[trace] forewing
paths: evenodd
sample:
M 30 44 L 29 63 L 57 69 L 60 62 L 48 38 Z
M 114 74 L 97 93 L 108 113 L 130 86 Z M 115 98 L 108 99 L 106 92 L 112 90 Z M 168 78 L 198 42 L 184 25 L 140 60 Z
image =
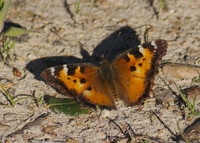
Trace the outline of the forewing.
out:
M 154 78 L 155 76 L 158 72 L 158 64 L 162 57 L 165 55 L 167 47 L 167 42 L 164 40 L 159 39 L 161 40 L 158 40 L 143 44 L 135 48 L 133 48 L 124 53 L 123 53 L 116 58 L 113 63 L 117 76 L 117 85 L 119 96 L 119 98 L 123 100 L 125 103 L 129 105 L 134 103 L 140 101 L 141 97 L 147 96 L 152 87 Z
M 66 65 L 54 67 L 49 68 L 43 71 L 41 75 L 46 81 L 46 83 L 57 88 L 60 92 L 64 94 L 65 96 L 73 98 L 73 97 L 77 98 L 78 101 L 87 105 L 95 105 L 97 104 L 101 106 L 107 106 L 112 107 L 114 106 L 114 102 L 111 96 L 110 95 L 110 88 L 99 78 L 98 73 L 98 67 L 95 66 L 90 64 L 68 64 L 70 65 Z

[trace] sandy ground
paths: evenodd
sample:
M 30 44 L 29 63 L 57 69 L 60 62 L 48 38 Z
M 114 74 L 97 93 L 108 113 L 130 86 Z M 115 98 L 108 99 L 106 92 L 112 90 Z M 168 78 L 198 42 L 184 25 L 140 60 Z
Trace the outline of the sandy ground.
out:
M 14 59 L 9 60 L 9 65 L 4 65 L 4 62 L 0 62 L 0 72 L 1 84 L 10 86 L 9 92 L 15 96 L 24 94 L 32 96 L 35 90 L 35 97 L 40 97 L 46 94 L 53 96 L 61 96 L 51 87 L 46 85 L 40 76 L 41 71 L 50 66 L 53 66 L 67 62 L 85 61 L 89 62 L 92 58 L 90 55 L 99 55 L 109 49 L 117 41 L 112 51 L 118 51 L 117 48 L 129 48 L 144 42 L 144 35 L 146 28 L 152 27 L 148 32 L 148 41 L 161 38 L 168 41 L 168 50 L 167 55 L 162 59 L 171 62 L 175 62 L 200 66 L 200 55 L 199 51 L 200 43 L 199 37 L 200 33 L 200 0 L 178 0 L 174 1 L 166 0 L 166 7 L 162 8 L 160 4 L 162 0 L 155 0 L 151 7 L 147 0 L 90 0 L 79 1 L 77 0 L 43 0 L 39 1 L 33 0 L 13 0 L 8 14 L 7 19 L 24 27 L 32 32 L 28 35 L 18 40 L 13 50 L 16 55 Z M 117 110 L 101 110 L 93 111 L 89 114 L 72 117 L 61 114 L 57 114 L 44 107 L 43 103 L 37 106 L 32 99 L 24 99 L 16 102 L 14 107 L 0 105 L 0 140 L 10 142 L 57 142 L 127 142 L 131 140 L 131 142 L 176 142 L 176 135 L 179 135 L 178 124 L 182 131 L 200 116 L 193 116 L 189 118 L 184 116 L 178 105 L 172 103 L 168 108 L 162 104 L 156 104 L 156 100 L 151 95 L 143 106 L 123 107 Z M 182 88 L 199 84 L 190 79 L 181 79 L 169 77 L 160 72 L 159 76 L 163 78 L 168 84 L 173 80 Z M 21 73 L 27 75 L 21 80 L 13 75 L 12 67 L 17 67 Z M 155 82 L 155 87 L 161 87 L 168 89 L 164 82 L 157 76 Z M 10 105 L 8 101 L 2 93 L 0 93 L 1 103 Z M 48 62 L 43 59 L 45 57 L 49 57 L 55 62 Z M 117 38 L 117 31 L 122 31 L 122 35 Z M 171 83 L 172 89 L 177 92 L 176 87 Z M 84 46 L 81 51 L 80 41 Z M 63 56 L 70 56 L 70 58 L 63 58 Z M 197 110 L 200 106 L 197 103 Z M 157 16 L 153 9 L 157 11 Z M 162 122 L 155 116 L 157 115 Z M 152 115 L 152 111 L 156 113 Z M 77 8 L 79 4 L 80 8 Z M 57 56 L 53 58 L 50 57 Z

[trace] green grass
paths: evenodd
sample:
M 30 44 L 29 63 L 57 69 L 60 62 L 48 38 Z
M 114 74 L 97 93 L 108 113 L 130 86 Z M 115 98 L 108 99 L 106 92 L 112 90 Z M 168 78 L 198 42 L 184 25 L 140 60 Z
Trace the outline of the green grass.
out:
M 8 106 L 12 106 L 13 108 L 15 104 L 14 100 L 13 95 L 11 95 L 5 88 L 4 89 L 2 85 L 0 88 L 0 90 L 2 93 L 6 98 L 10 104 L 11 105 L 6 105 Z M 3 105 L 5 105 L 4 103 Z
M 9 60 L 12 56 L 13 54 L 11 50 L 14 48 L 15 42 L 16 41 L 14 41 L 9 37 L 3 37 L 1 42 L 0 45 L 1 43 L 0 52 L 0 60 L 5 61 Z
M 75 6 L 75 13 L 78 14 L 79 14 L 81 10 L 79 9 L 81 9 L 81 5 L 80 1 L 78 2 L 76 2 L 74 6 Z
M 177 122 L 177 125 L 179 132 L 181 136 L 184 140 L 186 143 L 190 143 L 190 142 L 184 135 L 180 128 L 179 124 Z
M 5 27 L 5 21 L 9 7 L 11 3 L 11 0 L 5 0 L 7 1 L 1 0 L 0 1 L 0 61 L 6 61 L 11 58 L 12 55 L 11 50 L 14 47 L 15 43 L 16 42 L 13 42 L 11 38 L 8 37 L 18 36 L 29 33 L 31 31 L 26 30 L 22 28 L 17 27 L 10 25 L 8 27 L 8 24 L 6 30 Z
M 164 9 L 166 6 L 166 0 L 160 0 L 160 9 Z
M 10 107 L 14 107 L 16 103 L 22 100 L 25 100 L 30 99 L 34 100 L 34 101 L 37 107 L 38 106 L 39 106 L 43 104 L 44 103 L 44 99 L 43 96 L 35 97 L 35 92 L 32 92 L 32 95 L 24 94 L 22 94 L 15 96 L 9 93 L 9 91 L 4 88 L 4 87 L 0 85 L 0 92 L 4 95 L 7 100 L 8 100 L 9 104 L 0 103 L 2 105 Z

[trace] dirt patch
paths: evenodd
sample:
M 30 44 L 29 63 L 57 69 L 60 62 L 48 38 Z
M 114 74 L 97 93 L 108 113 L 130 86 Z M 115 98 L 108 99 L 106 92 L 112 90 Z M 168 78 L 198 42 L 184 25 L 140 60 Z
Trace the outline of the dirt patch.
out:
M 77 1 L 72 0 L 68 1 L 61 1 L 55 0 L 41 1 L 29 0 L 23 1 L 13 0 L 7 18 L 12 21 L 21 25 L 32 32 L 26 37 L 17 42 L 13 50 L 16 55 L 16 59 L 10 60 L 8 66 L 1 62 L 0 65 L 0 78 L 4 79 L 1 84 L 10 82 L 10 92 L 14 95 L 33 95 L 33 90 L 36 97 L 40 97 L 46 94 L 54 96 L 61 96 L 52 88 L 46 85 L 40 76 L 41 71 L 50 66 L 72 62 L 87 62 L 93 60 L 93 56 L 108 51 L 117 40 L 112 54 L 114 57 L 118 48 L 127 49 L 144 42 L 144 32 L 148 27 L 152 27 L 148 32 L 148 39 L 150 40 L 162 38 L 168 41 L 168 50 L 167 54 L 163 59 L 172 62 L 184 63 L 200 66 L 200 55 L 199 51 L 200 43 L 199 39 L 200 31 L 200 18 L 199 13 L 200 1 L 196 0 L 188 1 L 183 0 L 175 1 L 166 1 L 166 7 L 162 8 L 159 1 L 154 1 L 153 6 L 149 5 L 148 1 L 115 0 Z M 14 107 L 0 106 L 0 136 L 3 141 L 7 140 L 11 142 L 35 142 L 39 141 L 72 142 L 125 142 L 131 139 L 133 141 L 141 141 L 148 140 L 154 142 L 175 142 L 174 136 L 179 134 L 177 123 L 182 131 L 199 116 L 192 116 L 189 120 L 184 118 L 179 106 L 174 104 L 167 108 L 156 104 L 155 98 L 151 97 L 145 102 L 144 106 L 122 107 L 118 110 L 113 110 L 109 111 L 105 110 L 92 111 L 89 115 L 82 115 L 75 117 L 70 117 L 63 114 L 56 114 L 42 106 L 44 105 L 37 106 L 32 99 L 21 100 L 16 103 Z M 159 74 L 168 84 L 173 79 L 181 88 L 199 84 L 190 80 L 181 80 L 165 76 L 161 73 Z M 13 75 L 12 67 L 16 67 L 26 76 L 21 80 Z M 167 87 L 163 81 L 157 76 L 155 82 L 155 86 Z M 5 97 L 0 93 L 1 102 L 5 104 L 9 104 Z M 122 36 L 117 38 L 116 30 L 122 29 Z M 51 63 L 46 58 L 56 56 Z M 171 85 L 173 90 L 177 92 L 176 86 Z M 79 41 L 85 46 L 81 50 Z M 164 123 L 164 124 L 155 116 L 157 115 Z M 65 57 L 70 55 L 70 59 Z M 196 108 L 199 109 L 199 103 Z M 151 112 L 154 111 L 156 115 Z M 45 57 L 46 59 L 40 60 Z

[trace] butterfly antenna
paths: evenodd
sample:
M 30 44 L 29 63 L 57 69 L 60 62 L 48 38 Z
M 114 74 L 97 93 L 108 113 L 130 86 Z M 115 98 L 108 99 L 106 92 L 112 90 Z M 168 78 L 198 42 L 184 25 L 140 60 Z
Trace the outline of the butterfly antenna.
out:
M 113 45 L 108 52 L 105 58 L 107 59 L 107 58 L 111 51 L 114 47 L 118 39 L 121 34 L 121 32 L 119 32 L 115 41 Z

